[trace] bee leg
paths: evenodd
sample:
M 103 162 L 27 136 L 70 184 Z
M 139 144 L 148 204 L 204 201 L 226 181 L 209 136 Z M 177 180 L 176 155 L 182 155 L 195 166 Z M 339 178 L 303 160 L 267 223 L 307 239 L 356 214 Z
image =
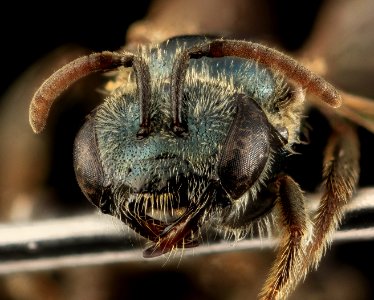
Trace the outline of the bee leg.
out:
M 272 267 L 262 290 L 259 296 L 260 300 L 280 299 L 284 299 L 294 286 L 295 278 L 299 267 L 305 258 L 305 252 L 304 252 L 306 241 L 308 237 L 307 232 L 308 224 L 309 220 L 304 205 L 304 195 L 298 184 L 290 177 L 286 175 L 279 175 L 274 184 L 276 197 L 275 209 L 279 210 L 279 224 L 281 227 L 281 235 L 275 261 Z
M 339 225 L 344 211 L 345 206 L 352 196 L 359 177 L 359 143 L 357 134 L 352 125 L 331 115 L 329 118 L 333 129 L 332 135 L 325 149 L 323 167 L 324 191 L 320 203 L 313 221 L 314 225 L 313 242 L 307 247 L 308 265 L 304 266 L 300 275 L 305 275 L 310 267 L 316 268 L 321 258 L 329 245 L 331 241 L 331 236 Z

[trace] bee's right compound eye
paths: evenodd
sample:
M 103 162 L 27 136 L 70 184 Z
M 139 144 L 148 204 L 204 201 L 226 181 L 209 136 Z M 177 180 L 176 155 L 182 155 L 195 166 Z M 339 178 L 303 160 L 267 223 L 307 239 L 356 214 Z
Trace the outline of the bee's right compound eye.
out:
M 237 106 L 237 111 L 231 126 L 227 137 L 224 143 L 218 167 L 218 175 L 222 185 L 226 191 L 232 198 L 237 199 L 243 195 L 258 179 L 265 169 L 270 153 L 270 145 L 272 138 L 272 127 L 265 114 L 256 102 L 252 99 L 239 93 L 236 100 Z
M 90 116 L 77 134 L 74 145 L 74 168 L 77 180 L 80 187 L 85 196 L 96 206 L 103 209 L 102 199 L 104 192 L 104 174 L 99 155 L 95 132 L 94 121 L 94 117 Z

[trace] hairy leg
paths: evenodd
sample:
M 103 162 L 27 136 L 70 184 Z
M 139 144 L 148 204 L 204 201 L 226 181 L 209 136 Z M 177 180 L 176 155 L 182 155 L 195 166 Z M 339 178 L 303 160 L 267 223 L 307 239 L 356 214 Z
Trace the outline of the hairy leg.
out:
M 343 215 L 345 206 L 352 196 L 355 188 L 358 182 L 359 174 L 359 143 L 357 135 L 353 127 L 348 123 L 347 123 L 336 118 L 332 119 L 333 133 L 329 141 L 325 150 L 325 156 L 323 165 L 324 191 L 322 196 L 320 205 L 314 218 L 314 238 L 307 251 L 309 265 L 302 272 L 307 272 L 309 267 L 316 268 L 320 260 L 330 243 L 332 234 L 338 227 Z
M 259 296 L 260 300 L 280 299 L 284 299 L 295 285 L 295 278 L 299 266 L 306 257 L 304 252 L 307 239 L 308 225 L 309 220 L 304 205 L 304 195 L 298 184 L 290 177 L 286 175 L 280 175 L 275 182 L 275 190 L 277 197 L 275 207 L 279 212 L 278 220 L 281 230 L 281 234 L 279 244 L 275 261 L 271 269 L 264 286 Z

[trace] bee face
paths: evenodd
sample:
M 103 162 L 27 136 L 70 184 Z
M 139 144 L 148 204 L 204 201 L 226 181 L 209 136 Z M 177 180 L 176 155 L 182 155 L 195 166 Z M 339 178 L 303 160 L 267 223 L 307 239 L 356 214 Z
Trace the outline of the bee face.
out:
M 289 142 L 280 143 L 280 132 L 276 129 L 295 130 L 295 123 L 288 129 L 280 109 L 283 101 L 292 101 L 287 98 L 289 88 L 281 76 L 255 62 L 237 58 L 208 58 L 192 61 L 186 72 L 182 99 L 183 123 L 188 125 L 188 132 L 182 137 L 175 134 L 171 127 L 172 120 L 170 94 L 172 63 L 176 56 L 188 46 L 201 42 L 201 37 L 193 38 L 176 38 L 142 53 L 142 57 L 149 65 L 152 91 L 149 103 L 150 131 L 145 138 L 139 139 L 137 134 L 141 117 L 141 109 L 135 88 L 135 77 L 132 73 L 91 115 L 77 138 L 75 148 L 75 170 L 82 190 L 95 205 L 124 220 L 130 215 L 141 221 L 130 223 L 137 232 L 152 240 L 156 239 L 160 233 L 145 231 L 143 227 L 152 227 L 156 221 L 161 228 L 169 226 L 183 212 L 187 212 L 192 202 L 200 209 L 202 194 L 212 180 L 219 181 L 215 194 L 203 218 L 199 219 L 198 225 L 191 226 L 188 236 L 196 236 L 199 228 L 211 218 L 220 219 L 222 212 L 219 208 L 230 206 L 240 198 L 246 199 L 257 192 L 273 174 L 272 160 L 289 146 Z M 243 160 L 249 160 L 244 175 L 238 168 Z M 98 171 L 95 178 L 87 177 L 93 164 Z M 244 109 L 238 106 L 238 97 L 247 106 L 242 117 L 238 114 Z M 249 125 L 238 125 L 236 119 L 251 121 Z M 90 136 L 87 147 L 83 145 L 86 136 Z M 90 149 L 91 155 L 87 154 L 82 148 Z M 239 132 L 231 133 L 239 127 Z
M 279 51 L 251 42 L 191 36 L 174 38 L 153 47 L 141 48 L 135 53 L 129 52 L 117 53 L 109 52 L 97 53 L 77 59 L 56 72 L 37 91 L 31 104 L 30 119 L 34 131 L 39 132 L 43 129 L 52 103 L 63 90 L 77 80 L 93 72 L 119 69 L 104 102 L 90 114 L 76 137 L 74 149 L 74 166 L 78 182 L 85 196 L 103 212 L 118 217 L 136 232 L 154 243 L 142 253 L 146 257 L 158 256 L 174 249 L 198 246 L 201 228 L 206 225 L 214 227 L 226 234 L 233 234 L 240 238 L 249 234 L 252 228 L 267 222 L 275 212 L 282 236 L 277 257 L 261 295 L 265 300 L 286 295 L 293 286 L 321 257 L 332 231 L 337 225 L 344 205 L 351 196 L 358 177 L 358 152 L 357 137 L 350 126 L 334 117 L 331 125 L 335 135 L 327 147 L 324 165 L 325 190 L 316 219 L 312 242 L 308 242 L 311 222 L 304 205 L 304 195 L 298 184 L 283 171 L 283 163 L 292 152 L 292 145 L 300 142 L 299 138 L 306 91 L 318 96 L 331 107 L 339 107 L 341 99 L 337 90 L 321 78 Z M 353 143 L 355 151 L 348 151 Z

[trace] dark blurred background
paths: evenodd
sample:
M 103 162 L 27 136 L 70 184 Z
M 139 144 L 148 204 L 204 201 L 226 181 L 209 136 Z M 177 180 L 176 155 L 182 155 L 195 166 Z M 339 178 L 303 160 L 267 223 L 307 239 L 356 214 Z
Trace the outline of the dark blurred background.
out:
M 2 43 L 1 51 L 3 75 L 1 81 L 0 90 L 3 91 L 30 65 L 56 48 L 68 44 L 77 44 L 93 51 L 112 50 L 118 49 L 124 44 L 127 27 L 133 22 L 142 18 L 146 15 L 150 1 L 139 0 L 130 4 L 124 1 L 113 3 L 108 2 L 99 4 L 85 5 L 69 0 L 70 1 L 43 3 L 37 2 L 22 4 L 15 2 L 9 2 L 6 9 L 1 10 L 0 26 Z M 286 47 L 294 49 L 300 46 L 310 31 L 315 17 L 323 0 L 310 1 L 307 5 L 293 0 L 285 4 L 275 0 L 267 0 L 276 17 L 276 32 Z
M 171 264 L 163 267 L 146 264 L 129 264 L 104 267 L 84 268 L 68 271 L 4 277 L 0 284 L 0 299 L 143 299 L 157 296 L 166 299 L 253 299 L 261 285 L 273 256 L 273 251 L 264 250 L 254 253 L 236 253 L 216 255 L 188 260 L 178 267 Z M 76 1 L 52 2 L 45 4 L 35 2 L 24 4 L 9 2 L 7 8 L 2 8 L 0 21 L 2 69 L 0 85 L 0 95 L 4 94 L 26 69 L 59 47 L 66 45 L 76 45 L 92 51 L 115 50 L 123 46 L 128 26 L 146 15 L 151 1 L 139 0 L 130 4 L 124 1 L 116 3 L 104 2 L 97 4 L 81 4 Z M 298 289 L 292 299 L 340 299 L 365 300 L 374 299 L 373 287 L 374 283 L 373 258 L 374 243 L 370 241 L 334 245 L 322 262 L 320 270 L 311 274 L 304 285 Z M 79 106 L 72 106 L 57 117 L 62 119 L 54 122 L 51 151 L 51 166 L 47 182 L 56 197 L 63 201 L 56 204 L 59 209 L 68 206 L 64 215 L 72 213 L 76 207 L 85 211 L 92 207 L 83 197 L 76 183 L 72 166 L 72 145 L 75 133 L 88 110 Z M 306 2 L 266 0 L 266 4 L 272 12 L 272 34 L 283 48 L 291 52 L 301 48 L 312 30 L 317 16 L 324 4 L 322 0 Z M 324 144 L 327 138 L 324 128 L 326 124 L 317 112 L 312 112 L 308 122 L 314 125 L 309 137 L 314 143 L 313 147 L 300 146 L 305 156 L 298 156 L 291 161 L 290 171 L 306 190 L 312 192 L 318 185 L 320 178 L 320 164 Z M 371 170 L 373 166 L 373 137 L 365 129 L 359 129 L 362 140 L 362 186 L 374 186 Z M 300 165 L 309 172 L 300 172 Z M 352 287 L 346 288 L 350 282 Z

